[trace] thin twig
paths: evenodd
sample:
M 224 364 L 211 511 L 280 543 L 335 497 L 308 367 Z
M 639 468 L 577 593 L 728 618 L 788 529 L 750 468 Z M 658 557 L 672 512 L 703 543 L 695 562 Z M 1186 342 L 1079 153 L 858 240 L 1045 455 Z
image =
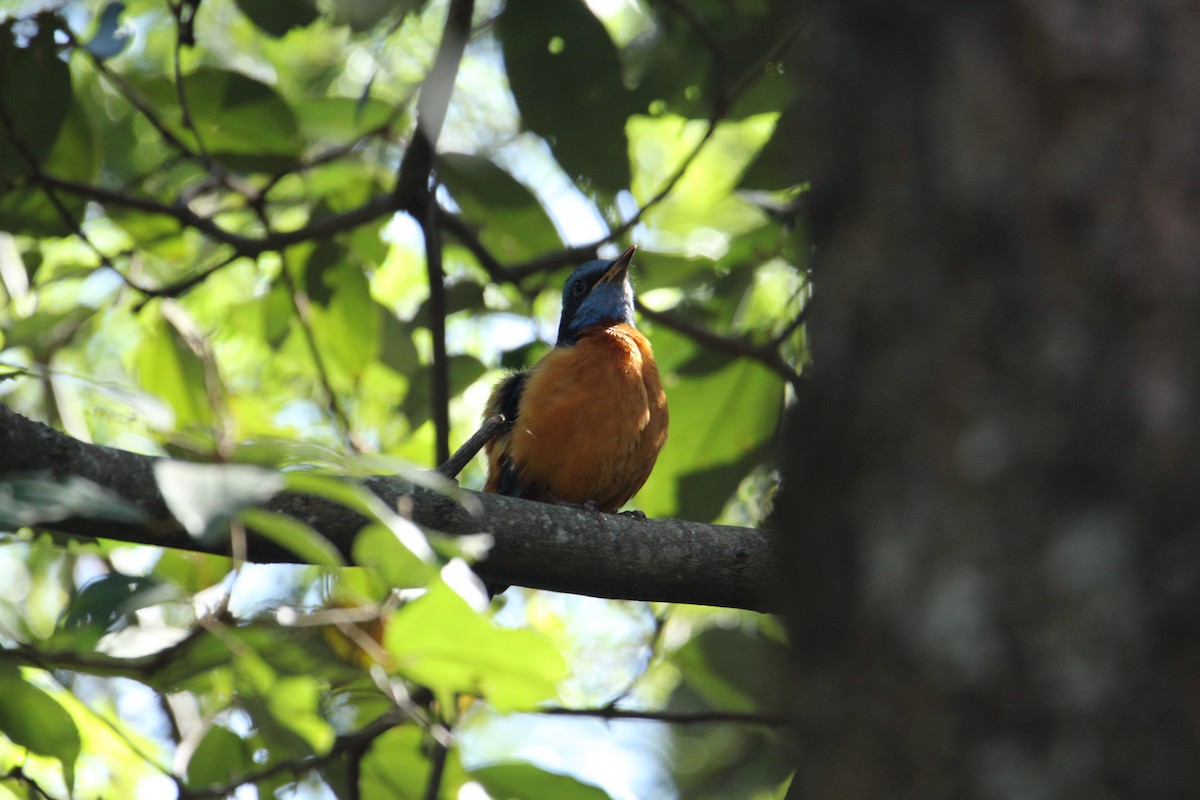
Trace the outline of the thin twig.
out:
M 243 256 L 255 257 L 265 252 L 278 250 L 316 239 L 329 238 L 339 233 L 346 232 L 398 210 L 394 198 L 388 194 L 375 195 L 357 207 L 342 213 L 319 218 L 299 228 L 287 231 L 273 231 L 260 237 L 249 237 L 236 234 L 221 227 L 212 218 L 198 214 L 183 204 L 168 205 L 155 199 L 131 196 L 122 192 L 58 178 L 43 172 L 39 179 L 41 183 L 96 202 L 173 218 L 183 225 L 197 230 L 215 241 L 232 246 Z
M 789 321 L 785 327 L 770 340 L 770 346 L 774 347 L 778 347 L 806 322 L 808 313 L 808 304 L 801 308 L 793 319 Z
M 215 353 L 207 336 L 191 316 L 186 312 L 181 304 L 171 299 L 165 299 L 159 309 L 161 317 L 172 325 L 181 336 L 185 344 L 202 364 L 207 401 L 212 417 L 212 431 L 216 456 L 222 461 L 229 461 L 234 446 L 225 387 Z
M 333 416 L 343 440 L 352 451 L 359 451 L 352 434 L 352 427 L 348 416 L 342 407 L 337 394 L 332 385 L 327 368 L 312 329 L 310 301 L 306 293 L 298 288 L 289 268 L 284 252 L 280 250 L 279 255 L 283 262 L 280 274 L 288 289 L 288 294 L 301 329 L 311 355 L 318 379 L 326 395 L 329 409 Z
M 302 756 L 295 759 L 278 761 L 260 770 L 234 778 L 225 783 L 188 789 L 181 797 L 192 799 L 225 797 L 234 793 L 239 787 L 249 784 L 254 784 L 283 773 L 301 774 L 324 766 L 343 753 L 363 753 L 375 739 L 400 724 L 398 717 L 389 713 L 381 716 L 354 732 L 338 736 L 329 751 L 319 756 Z
M 740 79 L 731 85 L 727 93 L 715 98 L 704 134 L 661 188 L 629 218 L 602 237 L 590 243 L 553 252 L 519 264 L 505 266 L 491 255 L 470 226 L 453 215 L 446 214 L 446 226 L 464 246 L 470 250 L 493 280 L 517 283 L 534 274 L 550 271 L 595 257 L 599 247 L 621 238 L 642 220 L 646 214 L 670 195 L 700 154 L 737 98 L 761 77 L 763 66 L 779 56 L 803 30 L 804 24 L 797 22 L 787 29 L 777 42 L 745 72 Z
M 732 86 L 730 92 L 730 103 L 752 84 L 761 78 L 764 67 L 782 56 L 795 41 L 809 24 L 808 19 L 798 16 L 784 31 L 771 47 L 767 49 L 759 59 L 746 70 L 743 74 Z
M 66 227 L 94 253 L 102 265 L 120 274 L 110 257 L 93 242 L 83 229 L 81 222 L 76 220 L 56 193 L 44 182 L 44 174 L 37 159 L 18 134 L 6 107 L 0 102 L 0 120 L 8 133 L 9 140 L 25 162 L 33 183 L 41 187 L 42 191 Z
M 752 712 L 724 711 L 705 711 L 691 712 L 663 710 L 659 711 L 638 710 L 606 707 L 589 709 L 552 707 L 539 709 L 535 713 L 554 716 L 592 717 L 608 720 L 631 720 L 654 721 L 675 724 L 693 724 L 726 723 L 752 724 L 776 727 L 790 726 L 794 723 L 784 716 Z
M 87 54 L 96 70 L 100 74 L 142 114 L 163 140 L 182 155 L 191 159 L 197 159 L 197 154 L 169 129 L 165 123 L 155 114 L 149 102 L 142 98 L 124 78 L 112 72 L 103 59 L 97 57 L 86 47 L 80 44 L 73 31 L 64 23 L 61 27 L 70 45 L 76 49 Z
M 796 388 L 800 388 L 801 378 L 800 373 L 782 357 L 777 348 L 769 344 L 760 345 L 738 338 L 723 336 L 695 323 L 666 312 L 655 311 L 647 307 L 639 300 L 635 299 L 635 305 L 640 314 L 648 319 L 684 334 L 703 347 L 715 350 L 736 356 L 749 358 L 765 365 L 777 373 Z
M 429 372 L 431 412 L 435 433 L 435 463 L 445 463 L 449 458 L 449 408 L 450 394 L 448 357 L 446 343 L 446 295 L 439 218 L 439 207 L 436 201 L 429 201 L 420 222 L 425 246 L 429 294 L 428 309 L 429 325 L 432 341 L 432 361 Z
M 509 423 L 503 414 L 495 414 L 485 420 L 481 426 L 450 458 L 437 468 L 438 473 L 449 479 L 454 479 L 478 452 L 502 430 Z
M 728 94 L 728 61 L 725 51 L 711 30 L 693 9 L 680 0 L 662 0 L 674 13 L 681 17 L 710 51 L 713 57 L 712 71 L 715 96 L 723 103 Z
M 434 738 L 432 742 L 432 751 L 429 758 L 430 762 L 430 771 L 423 796 L 424 800 L 438 800 L 449 750 L 449 746 Z
M 720 117 L 714 115 L 700 140 L 682 161 L 677 169 L 658 191 L 629 218 L 604 236 L 588 244 L 571 247 L 549 253 L 516 265 L 504 266 L 490 254 L 469 225 L 450 214 L 446 214 L 446 225 L 459 241 L 471 251 L 493 280 L 517 283 L 532 275 L 557 269 L 566 265 L 575 264 L 594 257 L 601 246 L 619 239 L 640 222 L 644 215 L 661 202 L 671 193 L 716 131 Z
M 642 668 L 627 684 L 623 689 L 616 694 L 605 704 L 604 708 L 615 708 L 629 697 L 646 674 L 653 663 L 656 655 L 661 644 L 667 621 L 667 611 L 660 615 L 653 612 L 653 604 L 646 603 L 646 607 L 654 621 L 654 628 L 646 645 L 650 652 L 645 664 Z
M 134 306 L 134 312 L 140 311 L 151 300 L 155 298 L 176 298 L 203 282 L 214 273 L 242 257 L 241 253 L 235 253 L 192 275 L 174 283 L 159 287 L 147 287 L 133 281 L 131 277 L 122 275 L 126 283 L 141 294 L 145 295 L 144 299 Z
M 183 5 L 171 5 L 176 25 L 176 39 L 173 51 L 173 65 L 176 95 L 180 109 L 181 123 L 194 137 L 200 159 L 210 174 L 214 172 L 212 160 L 201 135 L 195 125 L 191 115 L 181 63 L 181 52 L 184 42 L 184 22 L 182 17 Z
M 589 244 L 554 252 L 507 268 L 504 272 L 509 280 L 518 282 L 531 275 L 555 269 L 593 257 L 601 246 L 619 239 L 640 222 L 643 216 L 664 200 L 676 187 L 715 132 L 720 119 L 715 115 L 710 121 L 701 139 L 682 161 L 677 169 L 655 194 L 630 217 L 607 234 Z
M 15 781 L 25 785 L 29 790 L 45 800 L 54 800 L 54 798 L 44 790 L 36 780 L 25 773 L 22 767 L 19 765 L 11 768 L 4 775 L 0 775 L 0 780 L 7 781 Z

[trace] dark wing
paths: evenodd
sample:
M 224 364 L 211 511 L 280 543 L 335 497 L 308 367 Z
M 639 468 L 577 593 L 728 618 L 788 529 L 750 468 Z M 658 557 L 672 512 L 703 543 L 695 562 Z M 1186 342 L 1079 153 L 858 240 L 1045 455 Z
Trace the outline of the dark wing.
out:
M 525 370 L 513 373 L 501 380 L 493 391 L 488 406 L 488 415 L 503 414 L 510 425 L 517 419 L 520 400 L 528 374 Z
M 489 473 L 484 490 L 504 495 L 519 497 L 524 496 L 517 469 L 507 454 L 511 428 L 517 421 L 521 396 L 528 376 L 528 371 L 520 371 L 507 376 L 498 383 L 492 393 L 487 405 L 486 416 L 503 414 L 508 424 L 497 437 L 488 445 L 489 458 Z

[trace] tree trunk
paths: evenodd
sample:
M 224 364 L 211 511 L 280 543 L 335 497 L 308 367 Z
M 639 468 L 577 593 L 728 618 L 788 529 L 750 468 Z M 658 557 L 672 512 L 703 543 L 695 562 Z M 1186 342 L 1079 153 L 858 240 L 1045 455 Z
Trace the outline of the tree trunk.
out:
M 1168 0 L 1088 3 L 1060 0 L 885 4 L 863 0 L 814 1 L 803 107 L 809 124 L 797 145 L 810 162 L 815 298 L 808 325 L 814 365 L 791 422 L 785 484 L 777 521 L 799 666 L 797 701 L 805 752 L 791 794 L 802 798 L 1159 798 L 1200 796 L 1200 168 L 1200 5 Z

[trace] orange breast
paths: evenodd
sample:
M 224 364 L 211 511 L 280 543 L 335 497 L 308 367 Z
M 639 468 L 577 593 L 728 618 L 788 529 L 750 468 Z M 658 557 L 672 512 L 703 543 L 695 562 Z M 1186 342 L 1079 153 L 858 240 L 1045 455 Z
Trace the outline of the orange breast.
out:
M 602 511 L 616 511 L 644 484 L 666 439 L 668 423 L 666 399 L 648 340 L 630 325 L 622 324 L 592 326 L 581 334 L 573 348 L 555 348 L 533 367 L 524 385 L 516 421 L 505 448 L 509 458 L 519 471 L 521 484 L 529 489 L 524 496 L 577 503 L 592 502 Z

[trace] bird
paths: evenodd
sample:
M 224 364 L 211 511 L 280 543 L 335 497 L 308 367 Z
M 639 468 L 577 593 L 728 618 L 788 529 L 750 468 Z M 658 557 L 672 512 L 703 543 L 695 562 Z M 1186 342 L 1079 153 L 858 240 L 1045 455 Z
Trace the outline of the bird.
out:
M 555 346 L 530 368 L 506 376 L 493 388 L 483 418 L 503 414 L 508 424 L 484 447 L 489 464 L 484 491 L 545 502 L 581 505 L 611 514 L 625 504 L 645 483 L 666 440 L 668 428 L 667 400 L 649 340 L 633 325 L 634 295 L 628 272 L 636 246 L 631 246 L 616 260 L 591 260 L 576 268 L 564 283 L 560 321 Z

